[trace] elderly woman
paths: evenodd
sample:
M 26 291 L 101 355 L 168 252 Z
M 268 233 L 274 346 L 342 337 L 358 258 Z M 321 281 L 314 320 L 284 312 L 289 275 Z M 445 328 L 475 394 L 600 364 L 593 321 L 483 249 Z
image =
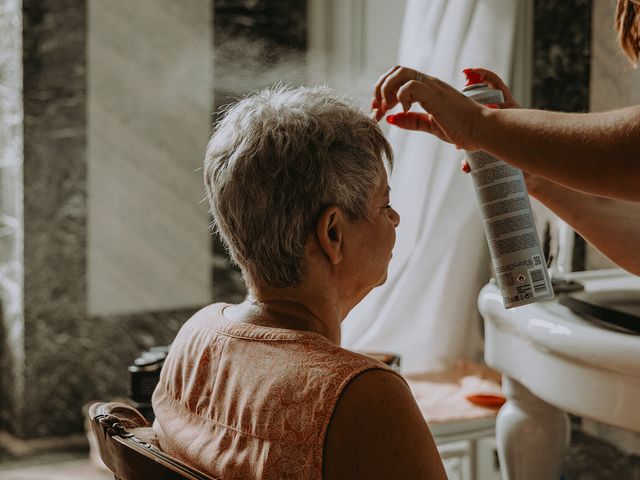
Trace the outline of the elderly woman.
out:
M 365 479 L 378 478 L 445 479 L 444 469 L 426 424 L 404 379 L 382 363 L 340 347 L 340 324 L 350 310 L 375 287 L 385 282 L 400 215 L 390 206 L 386 167 L 392 168 L 392 150 L 375 122 L 327 88 L 277 88 L 257 93 L 230 107 L 217 125 L 206 152 L 204 176 L 214 222 L 232 258 L 241 269 L 249 291 L 247 301 L 237 305 L 218 303 L 204 308 L 186 322 L 173 343 L 152 401 L 157 418 L 154 425 L 162 449 L 211 475 L 228 479 Z

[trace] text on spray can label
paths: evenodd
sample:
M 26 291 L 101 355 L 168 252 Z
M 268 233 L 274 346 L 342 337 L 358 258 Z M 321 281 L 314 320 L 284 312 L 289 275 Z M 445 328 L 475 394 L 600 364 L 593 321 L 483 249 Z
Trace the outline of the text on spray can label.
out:
M 466 156 L 471 169 L 471 174 L 476 196 L 482 216 L 484 229 L 488 244 L 498 286 L 500 290 L 505 308 L 510 308 L 553 298 L 554 294 L 534 222 L 533 215 L 526 185 L 522 171 L 482 151 L 471 152 L 467 151 Z M 482 104 L 500 104 L 504 102 L 502 91 L 490 88 L 484 83 L 468 84 L 462 91 L 468 97 Z

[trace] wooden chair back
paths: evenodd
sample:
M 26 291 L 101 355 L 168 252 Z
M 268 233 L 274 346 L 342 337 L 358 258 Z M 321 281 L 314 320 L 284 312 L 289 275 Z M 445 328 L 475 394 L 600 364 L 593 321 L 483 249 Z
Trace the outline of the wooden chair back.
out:
M 96 437 L 100 455 L 104 463 L 113 473 L 116 480 L 145 480 L 149 479 L 176 480 L 188 479 L 193 480 L 216 480 L 161 451 L 151 438 L 151 427 L 141 413 L 131 406 L 117 402 L 110 403 L 93 403 L 88 410 L 93 431 Z

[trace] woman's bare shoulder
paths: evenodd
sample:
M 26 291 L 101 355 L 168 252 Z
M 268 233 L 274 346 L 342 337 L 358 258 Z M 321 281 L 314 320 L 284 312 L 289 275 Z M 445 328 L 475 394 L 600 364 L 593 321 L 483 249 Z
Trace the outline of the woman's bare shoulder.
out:
M 440 458 L 426 423 L 406 382 L 398 375 L 388 370 L 372 369 L 359 374 L 344 389 L 337 403 L 325 437 L 324 450 L 324 477 L 332 479 L 387 478 L 446 479 Z

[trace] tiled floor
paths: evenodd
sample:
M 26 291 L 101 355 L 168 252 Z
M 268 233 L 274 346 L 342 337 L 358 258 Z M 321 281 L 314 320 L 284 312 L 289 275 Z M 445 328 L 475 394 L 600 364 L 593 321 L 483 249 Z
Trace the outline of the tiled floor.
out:
M 99 468 L 92 463 L 87 456 L 80 457 L 76 456 L 60 455 L 50 457 L 42 458 L 26 462 L 0 464 L 0 480 L 113 480 L 113 474 Z

